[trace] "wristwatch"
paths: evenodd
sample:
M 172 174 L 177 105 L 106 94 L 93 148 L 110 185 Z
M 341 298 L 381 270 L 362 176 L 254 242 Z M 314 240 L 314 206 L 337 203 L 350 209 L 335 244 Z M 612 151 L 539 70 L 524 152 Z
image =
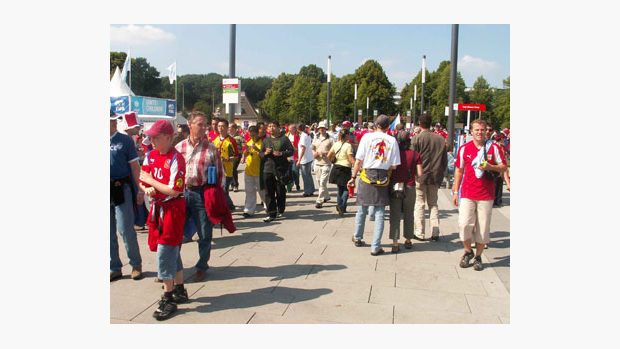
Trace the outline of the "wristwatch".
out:
M 452 191 L 453 196 L 454 195 L 458 195 L 458 191 Z

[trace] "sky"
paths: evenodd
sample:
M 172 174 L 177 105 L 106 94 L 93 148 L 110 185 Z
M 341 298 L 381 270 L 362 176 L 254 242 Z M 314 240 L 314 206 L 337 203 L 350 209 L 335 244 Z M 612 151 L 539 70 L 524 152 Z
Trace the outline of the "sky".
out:
M 327 72 L 327 57 L 331 55 L 332 73 L 337 77 L 352 73 L 368 59 L 374 59 L 381 64 L 390 81 L 400 90 L 415 77 L 422 67 L 422 56 L 426 55 L 427 71 L 435 71 L 441 61 L 450 60 L 451 40 L 451 24 L 429 25 L 414 24 L 392 25 L 374 24 L 312 25 L 290 24 L 241 24 L 236 26 L 236 63 L 235 72 L 237 77 L 278 76 L 281 72 L 296 74 L 304 65 L 315 64 Z M 132 57 L 143 57 L 164 76 L 168 74 L 166 69 L 172 62 L 177 61 L 177 74 L 206 74 L 212 72 L 229 75 L 229 55 L 230 25 L 204 24 L 159 25 L 155 24 L 111 24 L 110 29 L 110 50 L 126 52 L 130 49 Z M 510 24 L 500 25 L 465 24 L 459 26 L 458 53 L 458 70 L 469 88 L 479 76 L 483 76 L 492 87 L 502 87 L 502 80 L 510 76 Z

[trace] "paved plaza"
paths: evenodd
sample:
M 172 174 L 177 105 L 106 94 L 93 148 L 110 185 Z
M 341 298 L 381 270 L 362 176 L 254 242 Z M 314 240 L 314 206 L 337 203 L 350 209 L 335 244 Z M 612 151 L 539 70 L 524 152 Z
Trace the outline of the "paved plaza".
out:
M 193 283 L 194 266 L 198 258 L 197 242 L 183 243 L 181 251 L 190 303 L 180 305 L 176 315 L 163 323 L 204 324 L 441 324 L 507 324 L 510 320 L 510 202 L 509 192 L 504 192 L 504 206 L 492 209 L 491 242 L 483 255 L 484 270 L 479 272 L 471 268 L 463 269 L 458 266 L 463 251 L 458 236 L 458 211 L 450 202 L 450 189 L 439 189 L 440 226 L 441 236 L 438 242 L 413 240 L 413 249 L 402 249 L 396 254 L 390 253 L 389 224 L 387 213 L 382 243 L 386 254 L 374 257 L 369 254 L 374 222 L 367 221 L 364 236 L 367 246 L 357 247 L 351 242 L 356 212 L 355 199 L 351 202 L 345 217 L 340 218 L 335 211 L 336 187 L 330 184 L 331 200 L 320 209 L 314 207 L 315 197 L 303 198 L 301 192 L 288 193 L 285 216 L 270 223 L 262 222 L 265 215 L 262 207 L 253 218 L 244 219 L 241 215 L 245 195 L 243 191 L 243 172 L 240 171 L 240 190 L 230 194 L 237 208 L 233 215 L 238 229 L 233 235 L 217 226 L 214 230 L 214 242 L 206 281 Z M 129 277 L 131 270 L 121 241 L 121 259 L 124 263 L 123 279 L 110 283 L 110 322 L 114 324 L 131 323 L 159 323 L 151 316 L 162 293 L 161 284 L 155 283 L 156 273 L 155 254 L 148 249 L 146 231 L 137 231 L 143 261 L 144 279 L 135 282 Z

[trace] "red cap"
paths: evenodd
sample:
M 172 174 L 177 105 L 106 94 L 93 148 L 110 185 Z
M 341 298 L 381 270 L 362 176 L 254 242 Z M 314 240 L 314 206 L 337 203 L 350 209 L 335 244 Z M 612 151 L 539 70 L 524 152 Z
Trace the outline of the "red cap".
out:
M 148 130 L 144 132 L 144 134 L 150 137 L 154 137 L 160 134 L 167 134 L 172 135 L 174 132 L 172 125 L 169 121 L 165 120 L 160 120 L 156 122 L 148 129 Z
M 350 128 L 352 124 L 351 123 L 350 121 L 345 121 L 342 123 L 342 127 Z
M 508 135 L 509 133 L 509 129 L 507 128 L 506 127 L 503 131 L 504 134 Z

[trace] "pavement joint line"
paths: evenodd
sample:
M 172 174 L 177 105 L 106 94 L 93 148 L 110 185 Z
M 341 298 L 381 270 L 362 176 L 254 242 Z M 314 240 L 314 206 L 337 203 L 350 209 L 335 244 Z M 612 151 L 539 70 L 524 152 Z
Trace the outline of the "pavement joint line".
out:
M 370 285 L 369 296 L 368 294 L 368 299 L 367 303 L 370 303 L 370 299 L 372 291 L 372 285 Z
M 375 262 L 374 272 L 375 271 L 377 271 L 378 262 L 378 258 Z
M 314 240 L 319 236 L 317 235 L 315 235 L 313 239 L 308 243 L 311 244 L 312 244 Z
M 396 282 L 397 274 L 395 271 L 394 282 L 394 286 L 396 289 Z
M 289 308 L 292 302 L 293 301 L 296 299 L 294 297 L 292 301 L 291 299 L 291 302 L 288 303 L 285 309 L 281 315 L 281 316 L 285 316 L 284 315 Z
M 466 303 L 470 313 L 473 313 L 471 307 L 467 298 L 466 294 L 463 294 L 464 299 L 465 297 Z
M 156 300 L 148 306 L 143 310 L 141 311 L 136 315 L 128 320 L 131 322 L 143 313 L 147 311 L 148 309 L 160 301 L 158 300 Z
M 329 245 L 325 245 L 325 246 L 320 255 L 323 255 L 328 246 Z
M 312 272 L 316 266 L 317 265 L 313 265 L 310 270 L 305 276 L 304 279 L 307 280 L 309 276 Z
M 393 305 L 393 309 L 392 320 L 392 324 L 396 323 L 395 322 L 395 305 Z
M 293 264 L 297 264 L 297 263 L 302 256 L 303 256 L 303 251 L 295 261 Z
M 246 323 L 247 324 L 251 323 L 250 322 L 256 314 L 256 312 L 254 312 L 251 317 L 250 317 Z
M 233 249 L 235 247 L 230 247 L 227 251 L 220 255 L 219 257 L 222 257 Z

